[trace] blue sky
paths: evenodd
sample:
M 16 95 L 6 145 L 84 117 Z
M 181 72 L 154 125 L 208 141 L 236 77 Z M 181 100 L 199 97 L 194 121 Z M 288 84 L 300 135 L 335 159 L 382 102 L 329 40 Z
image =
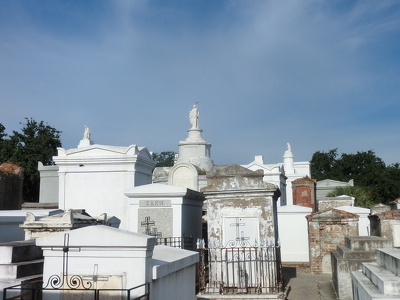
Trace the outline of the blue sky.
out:
M 125 146 L 133 144 L 146 147 L 151 151 L 178 150 L 178 142 L 186 138 L 189 127 L 188 113 L 194 102 L 199 101 L 200 123 L 204 137 L 212 146 L 211 153 L 215 164 L 246 164 L 254 160 L 254 155 L 263 155 L 266 162 L 279 163 L 289 141 L 297 161 L 310 160 L 314 151 L 338 148 L 339 153 L 372 150 L 387 163 L 400 162 L 400 1 L 297 0 L 279 1 L 185 1 L 162 0 L 112 1 L 0 0 L 0 121 L 9 132 L 20 129 L 25 117 L 41 120 L 62 131 L 63 148 L 76 148 L 86 125 L 90 127 L 93 141 L 99 144 Z

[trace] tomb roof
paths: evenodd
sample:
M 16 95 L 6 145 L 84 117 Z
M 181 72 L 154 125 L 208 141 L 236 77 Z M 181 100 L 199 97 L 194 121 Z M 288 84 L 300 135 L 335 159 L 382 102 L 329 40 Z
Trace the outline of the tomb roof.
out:
M 99 225 L 95 226 L 90 226 L 73 230 L 68 232 L 69 242 L 69 246 L 82 247 L 93 247 L 97 248 L 101 247 L 114 248 L 129 248 L 146 247 L 155 246 L 156 240 L 154 237 L 115 228 L 103 225 Z M 36 239 L 36 244 L 41 247 L 64 247 L 65 232 L 50 234 Z

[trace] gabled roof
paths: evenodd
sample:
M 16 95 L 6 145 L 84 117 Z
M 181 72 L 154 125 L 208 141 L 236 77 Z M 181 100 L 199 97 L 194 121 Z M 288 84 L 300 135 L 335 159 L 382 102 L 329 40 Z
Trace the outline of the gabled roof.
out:
M 135 145 L 131 145 L 127 147 L 119 146 L 114 146 L 94 144 L 95 145 L 90 145 L 85 147 L 77 148 L 70 149 L 66 150 L 62 148 L 58 148 L 58 157 L 64 157 L 66 156 L 71 157 L 75 156 L 82 157 L 94 157 L 117 156 L 126 156 L 143 155 L 151 159 L 150 153 L 146 147 L 138 147 Z
M 263 174 L 262 170 L 253 171 L 241 166 L 236 164 L 231 164 L 233 165 L 223 166 L 215 166 L 208 171 L 207 174 L 207 178 L 212 177 L 234 177 L 238 176 L 247 177 L 259 177 L 263 175 Z
M 313 213 L 307 216 L 306 217 L 309 222 L 312 221 L 328 221 L 332 220 L 336 221 L 348 219 L 358 219 L 359 217 L 358 215 L 341 210 L 335 209 L 331 209 L 321 212 Z

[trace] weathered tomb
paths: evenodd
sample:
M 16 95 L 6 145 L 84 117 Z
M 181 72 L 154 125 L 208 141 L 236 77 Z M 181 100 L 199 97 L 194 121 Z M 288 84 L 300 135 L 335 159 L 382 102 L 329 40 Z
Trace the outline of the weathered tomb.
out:
M 316 181 L 308 177 L 304 177 L 295 180 L 292 182 L 293 198 L 293 204 L 312 208 L 313 211 L 316 211 Z
M 231 244 L 246 245 L 253 245 L 263 241 L 270 241 L 275 244 L 278 242 L 277 217 L 276 201 L 279 196 L 279 189 L 274 185 L 263 181 L 263 173 L 260 171 L 251 171 L 238 165 L 232 165 L 223 167 L 215 167 L 207 173 L 208 185 L 202 189 L 208 204 L 207 211 L 208 233 L 208 244 L 220 247 L 225 247 Z
M 312 274 L 330 273 L 332 272 L 331 263 L 331 251 L 336 250 L 337 246 L 345 244 L 345 236 L 358 236 L 358 215 L 335 209 L 330 210 L 318 213 L 314 213 L 307 216 L 309 237 L 310 257 L 310 270 Z
M 348 212 L 359 216 L 358 223 L 358 236 L 369 236 L 371 233 L 371 229 L 369 217 L 370 213 L 370 209 L 354 206 L 338 206 L 340 207 L 335 207 L 336 209 Z
M 210 293 L 253 294 L 260 293 L 264 294 L 281 292 L 280 269 L 280 259 L 278 245 L 277 200 L 280 194 L 277 186 L 263 181 L 263 171 L 251 171 L 238 165 L 231 165 L 223 167 L 214 167 L 207 174 L 208 184 L 203 190 L 207 203 L 208 241 L 209 272 L 208 285 L 203 286 L 203 293 Z M 263 269 L 262 273 L 256 270 L 256 265 Z
M 349 187 L 354 186 L 354 180 L 352 179 L 347 182 L 339 181 L 330 179 L 327 179 L 323 180 L 317 181 L 316 186 L 316 196 L 317 200 L 325 198 L 331 192 L 335 190 L 335 188 L 340 187 Z
M 335 197 L 328 197 L 320 199 L 317 199 L 317 211 L 321 212 L 327 210 L 344 206 L 354 206 L 354 204 L 355 198 L 350 196 L 342 195 L 341 196 Z
M 377 256 L 377 249 L 382 248 L 392 248 L 392 241 L 388 239 L 374 236 L 355 236 L 351 237 L 345 237 L 345 244 L 337 246 L 337 249 L 331 252 L 332 274 L 333 285 L 340 300 L 352 300 L 351 272 L 359 270 L 362 268 L 362 263 L 375 261 Z
M 24 170 L 22 167 L 12 164 L 8 163 L 4 163 L 0 165 L 0 210 L 7 210 L 20 209 L 23 201 L 23 190 Z
M 21 228 L 25 231 L 25 240 L 34 239 L 51 233 L 58 232 L 66 232 L 71 230 L 88 226 L 97 225 L 103 225 L 107 224 L 107 215 L 103 214 L 97 219 L 93 218 L 82 209 L 77 210 L 55 211 L 57 213 L 51 213 L 47 216 L 37 219 L 33 213 L 29 212 L 26 213 L 26 217 L 24 223 L 19 226 Z
M 369 216 L 371 227 L 371 235 L 392 239 L 395 247 L 400 247 L 400 210 L 391 210 L 383 212 L 372 214 Z

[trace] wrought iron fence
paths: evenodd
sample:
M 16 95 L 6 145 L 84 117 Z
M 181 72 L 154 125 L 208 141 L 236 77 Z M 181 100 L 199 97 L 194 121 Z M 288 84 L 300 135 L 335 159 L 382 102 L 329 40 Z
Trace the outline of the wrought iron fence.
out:
M 187 250 L 195 250 L 194 240 L 193 237 L 168 237 L 166 238 L 157 238 L 157 244 L 160 245 L 164 245 L 176 248 L 179 248 Z
M 104 299 L 111 300 L 109 299 L 130 300 L 150 300 L 150 284 L 148 283 L 129 289 L 84 289 L 48 288 L 41 288 L 37 286 L 42 286 L 43 282 L 41 281 L 28 282 L 29 283 L 12 286 L 3 289 L 3 300 L 12 300 L 16 299 L 31 300 L 43 300 L 47 299 L 51 300 L 56 299 L 89 299 L 100 300 Z
M 238 294 L 265 294 L 278 293 L 283 291 L 283 282 L 280 250 L 280 246 L 271 246 L 259 247 L 255 246 L 253 247 L 206 248 L 198 249 L 200 256 L 198 271 L 199 285 L 199 289 L 201 293 Z

